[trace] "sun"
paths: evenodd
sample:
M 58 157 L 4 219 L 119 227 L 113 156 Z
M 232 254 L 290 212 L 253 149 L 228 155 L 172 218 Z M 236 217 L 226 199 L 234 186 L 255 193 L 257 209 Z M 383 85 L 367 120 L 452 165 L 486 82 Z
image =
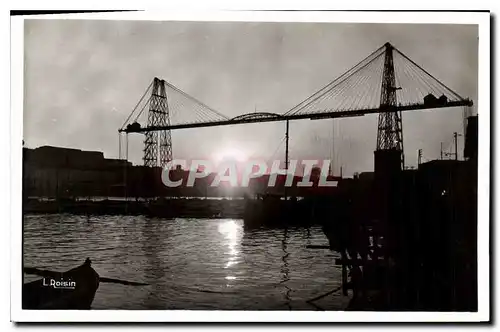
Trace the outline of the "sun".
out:
M 221 150 L 214 154 L 214 160 L 217 164 L 218 163 L 225 161 L 233 161 L 242 162 L 247 161 L 248 157 L 245 152 L 239 149 L 233 148 L 226 148 L 222 150 Z

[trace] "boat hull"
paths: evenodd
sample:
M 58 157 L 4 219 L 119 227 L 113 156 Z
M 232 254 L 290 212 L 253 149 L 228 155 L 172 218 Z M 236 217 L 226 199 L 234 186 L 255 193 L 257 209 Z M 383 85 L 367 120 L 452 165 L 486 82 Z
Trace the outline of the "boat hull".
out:
M 23 309 L 32 309 L 36 310 L 49 309 L 66 310 L 64 309 L 75 310 L 90 309 L 99 285 L 99 276 L 95 270 L 90 266 L 90 262 L 82 265 L 66 272 L 58 273 L 49 273 L 41 279 L 23 285 L 22 302 Z

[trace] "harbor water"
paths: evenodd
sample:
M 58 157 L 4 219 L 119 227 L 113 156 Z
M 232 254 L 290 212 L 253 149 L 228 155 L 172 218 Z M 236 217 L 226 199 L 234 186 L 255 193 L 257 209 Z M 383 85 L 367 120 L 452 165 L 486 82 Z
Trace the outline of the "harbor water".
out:
M 139 216 L 79 216 L 63 214 L 48 215 L 28 215 L 24 217 L 23 257 L 25 266 L 60 271 L 64 271 L 79 265 L 88 257 L 92 260 L 94 269 L 103 277 L 148 283 L 148 286 L 129 286 L 101 282 L 91 309 L 140 309 L 159 310 L 163 309 L 222 310 L 342 310 L 350 300 L 338 291 L 311 304 L 306 301 L 339 287 L 341 283 L 341 268 L 334 265 L 336 255 L 328 250 L 307 249 L 306 244 L 325 245 L 327 240 L 320 228 L 277 230 L 244 230 L 243 221 L 238 219 L 158 219 Z M 36 276 L 24 275 L 24 282 L 35 280 Z

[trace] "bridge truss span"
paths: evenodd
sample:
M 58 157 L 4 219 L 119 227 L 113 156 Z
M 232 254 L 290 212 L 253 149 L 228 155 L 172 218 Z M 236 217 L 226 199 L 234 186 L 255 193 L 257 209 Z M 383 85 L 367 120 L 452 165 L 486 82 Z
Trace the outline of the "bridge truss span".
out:
M 155 79 L 120 129 L 119 133 L 141 133 L 162 132 L 162 137 L 170 137 L 169 130 L 221 126 L 306 119 L 315 120 L 362 116 L 368 114 L 379 114 L 379 124 L 377 140 L 377 149 L 398 149 L 402 151 L 402 131 L 401 112 L 464 106 L 472 106 L 472 100 L 462 97 L 389 43 L 386 43 L 353 67 L 313 94 L 282 114 L 265 112 L 248 113 L 231 118 L 215 110 L 164 80 Z M 139 121 L 146 108 L 150 112 L 158 112 L 157 107 L 147 106 L 159 104 L 150 102 L 159 96 L 152 92 L 149 99 L 145 98 L 149 91 L 161 91 L 161 100 L 165 101 L 161 121 Z M 152 167 L 156 153 L 154 143 L 148 142 L 151 151 L 145 151 L 145 163 Z M 163 154 L 161 165 L 172 158 L 172 143 L 163 145 L 170 150 Z M 388 143 L 399 141 L 393 137 L 395 132 L 401 137 L 401 143 L 394 147 Z M 150 115 L 149 119 L 155 119 Z M 160 153 L 162 147 L 158 147 Z

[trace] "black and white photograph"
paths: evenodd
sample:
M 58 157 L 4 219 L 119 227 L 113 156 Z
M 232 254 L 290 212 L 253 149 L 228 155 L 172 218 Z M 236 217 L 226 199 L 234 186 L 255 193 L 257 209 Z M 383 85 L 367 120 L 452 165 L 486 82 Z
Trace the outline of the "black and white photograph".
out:
M 370 320 L 468 321 L 489 320 L 489 161 L 490 157 L 489 40 L 489 12 L 323 12 L 235 12 L 216 15 L 161 14 L 147 12 L 12 15 L 12 81 L 12 113 L 18 113 L 19 135 L 12 145 L 19 157 L 17 203 L 12 214 L 12 311 L 17 321 L 312 321 L 333 322 Z

